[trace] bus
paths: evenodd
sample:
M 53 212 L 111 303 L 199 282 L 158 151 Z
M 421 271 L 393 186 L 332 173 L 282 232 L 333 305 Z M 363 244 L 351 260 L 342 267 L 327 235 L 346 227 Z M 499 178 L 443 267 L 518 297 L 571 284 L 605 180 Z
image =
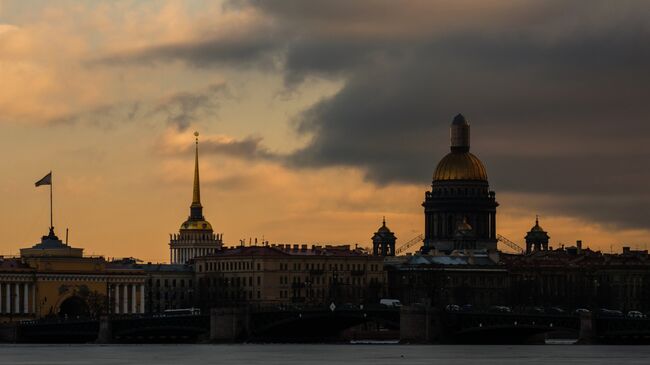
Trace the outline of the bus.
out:
M 171 309 L 167 309 L 162 313 L 166 316 L 181 316 L 196 315 L 200 315 L 202 311 L 198 308 L 190 307 L 192 308 Z

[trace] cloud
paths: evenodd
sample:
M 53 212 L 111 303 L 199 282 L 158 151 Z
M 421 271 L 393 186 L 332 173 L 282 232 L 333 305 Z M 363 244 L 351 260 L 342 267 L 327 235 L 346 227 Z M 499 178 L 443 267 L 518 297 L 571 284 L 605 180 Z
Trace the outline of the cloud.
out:
M 206 136 L 201 139 L 205 153 L 229 158 L 243 164 L 258 160 L 277 168 L 360 171 L 362 178 L 378 187 L 427 185 L 437 162 L 448 150 L 448 124 L 455 113 L 464 113 L 472 124 L 472 150 L 486 163 L 491 184 L 499 194 L 550 195 L 558 199 L 515 202 L 527 208 L 557 214 L 572 214 L 586 220 L 617 227 L 650 228 L 643 216 L 647 216 L 650 154 L 650 111 L 647 106 L 650 54 L 649 3 L 634 1 L 525 1 L 413 1 L 406 4 L 390 1 L 229 1 L 225 7 L 205 5 L 198 14 L 183 3 L 152 3 L 81 5 L 62 10 L 58 5 L 43 11 L 39 22 L 8 20 L 19 27 L 0 27 L 0 77 L 7 86 L 0 91 L 0 121 L 92 122 L 103 125 L 121 121 L 161 121 L 176 132 L 213 119 L 231 95 L 222 72 L 230 72 L 257 88 L 260 74 L 280 77 L 289 92 L 309 85 L 309 78 L 335 79 L 342 86 L 336 93 L 304 107 L 292 124 L 303 146 L 289 154 L 277 154 L 259 135 L 236 128 L 238 136 Z
M 284 156 L 272 152 L 263 145 L 263 138 L 256 136 L 249 136 L 239 139 L 225 135 L 210 135 L 200 134 L 200 151 L 201 155 L 209 155 L 220 156 L 242 160 L 252 161 L 257 160 L 262 161 L 271 161 L 282 162 Z M 161 137 L 156 144 L 155 150 L 167 156 L 173 156 L 181 154 L 194 154 L 194 148 L 193 144 L 188 143 L 188 134 L 177 130 L 167 130 Z
M 294 130 L 308 141 L 302 148 L 278 159 L 294 168 L 352 167 L 362 170 L 366 180 L 382 186 L 397 183 L 424 185 L 429 182 L 437 161 L 448 151 L 448 124 L 455 113 L 463 112 L 473 125 L 473 150 L 485 161 L 493 187 L 500 191 L 563 196 L 543 208 L 556 213 L 567 212 L 615 226 L 650 228 L 637 212 L 644 211 L 650 174 L 642 167 L 650 164 L 650 127 L 648 123 L 647 92 L 650 76 L 646 69 L 650 61 L 650 4 L 625 0 L 614 7 L 607 1 L 537 1 L 517 3 L 502 0 L 479 5 L 475 1 L 398 3 L 386 1 L 369 3 L 337 1 L 317 2 L 233 1 L 228 4 L 233 11 L 253 11 L 268 31 L 253 42 L 249 37 L 243 44 L 253 44 L 256 51 L 232 52 L 250 64 L 264 60 L 268 53 L 279 53 L 286 88 L 298 88 L 308 76 L 343 79 L 341 91 L 310 106 L 297 116 Z M 230 46 L 224 39 L 208 42 L 195 42 L 179 47 L 147 50 L 146 58 L 160 60 L 181 59 L 193 67 L 224 63 L 220 50 Z M 241 156 L 269 159 L 258 139 L 218 145 L 215 151 Z
M 149 117 L 154 117 L 158 115 L 165 115 L 167 124 L 173 126 L 182 131 L 201 117 L 205 118 L 215 116 L 219 107 L 219 102 L 221 98 L 233 97 L 225 83 L 211 85 L 204 90 L 197 92 L 178 92 L 160 99 L 152 105 L 151 109 L 144 114 Z M 136 111 L 130 114 L 135 115 Z
M 258 34 L 255 36 L 251 35 L 235 38 L 210 38 L 201 40 L 143 47 L 142 49 L 108 55 L 89 62 L 90 65 L 125 65 L 134 64 L 153 65 L 157 63 L 181 60 L 197 67 L 213 67 L 218 65 L 234 67 L 273 67 L 273 56 L 277 45 L 273 38 L 268 34 L 262 37 Z
M 650 31 L 646 25 L 650 14 L 650 5 L 637 2 L 624 2 L 614 9 L 605 2 L 570 4 L 551 2 L 529 2 L 510 13 L 498 6 L 476 23 L 477 10 L 467 9 L 467 17 L 453 18 L 455 24 L 445 31 L 417 22 L 407 27 L 414 32 L 401 32 L 397 38 L 388 35 L 372 22 L 384 19 L 392 12 L 368 13 L 363 33 L 353 25 L 362 13 L 358 7 L 337 2 L 293 8 L 283 3 L 254 3 L 284 22 L 303 24 L 302 37 L 287 46 L 285 73 L 288 85 L 299 83 L 308 75 L 342 77 L 346 81 L 340 92 L 309 107 L 299 116 L 296 131 L 311 138 L 309 143 L 288 157 L 296 168 L 346 166 L 362 169 L 367 180 L 382 185 L 397 183 L 424 184 L 430 180 L 436 163 L 448 150 L 448 123 L 457 112 L 465 113 L 473 124 L 473 150 L 486 162 L 493 187 L 503 192 L 550 193 L 562 197 L 543 208 L 556 214 L 568 212 L 614 226 L 650 228 L 644 218 L 650 196 L 647 190 L 650 174 L 642 167 L 650 164 L 650 133 L 646 86 L 650 81 L 646 66 L 650 61 Z M 318 29 L 332 14 L 342 14 L 336 21 L 339 29 Z M 436 14 L 459 11 L 457 7 L 438 1 Z M 398 19 L 402 13 L 398 4 L 393 8 Z M 509 148 L 510 142 L 519 148 Z
M 75 124 L 83 123 L 87 125 L 104 128 L 113 128 L 120 124 L 133 121 L 141 117 L 155 122 L 159 116 L 164 116 L 164 125 L 171 126 L 180 131 L 184 131 L 192 124 L 205 119 L 213 118 L 217 115 L 221 100 L 235 98 L 226 83 L 217 83 L 201 89 L 192 91 L 180 91 L 151 100 L 136 100 L 132 102 L 126 102 L 111 104 L 99 105 L 90 109 L 55 117 L 48 119 L 47 123 L 52 125 Z

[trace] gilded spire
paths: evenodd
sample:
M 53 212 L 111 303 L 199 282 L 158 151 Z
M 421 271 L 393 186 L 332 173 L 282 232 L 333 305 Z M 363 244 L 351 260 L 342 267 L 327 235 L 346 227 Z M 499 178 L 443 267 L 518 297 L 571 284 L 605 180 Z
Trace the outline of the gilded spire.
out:
M 193 193 L 193 197 L 191 207 L 191 213 L 190 217 L 194 219 L 203 219 L 201 202 L 200 195 L 200 186 L 199 171 L 198 148 L 198 139 L 199 133 L 194 131 L 195 141 L 195 167 L 194 172 Z

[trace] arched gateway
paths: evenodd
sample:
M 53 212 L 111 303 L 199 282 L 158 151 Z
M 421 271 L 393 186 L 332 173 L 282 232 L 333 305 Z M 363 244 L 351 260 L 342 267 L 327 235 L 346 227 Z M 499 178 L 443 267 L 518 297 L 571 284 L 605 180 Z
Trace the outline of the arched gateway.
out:
M 59 316 L 70 319 L 81 318 L 89 316 L 89 309 L 88 305 L 85 300 L 77 296 L 71 296 L 63 301 L 59 307 Z

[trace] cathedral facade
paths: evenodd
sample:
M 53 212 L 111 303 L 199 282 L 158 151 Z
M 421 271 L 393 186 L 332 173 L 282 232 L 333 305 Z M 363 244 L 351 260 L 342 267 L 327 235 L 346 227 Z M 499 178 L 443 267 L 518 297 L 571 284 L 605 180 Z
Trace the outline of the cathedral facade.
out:
M 454 118 L 450 128 L 450 152 L 438 164 L 434 172 L 431 191 L 426 192 L 423 204 L 425 216 L 425 232 L 422 253 L 438 252 L 448 254 L 455 250 L 482 250 L 495 251 L 497 246 L 496 231 L 496 209 L 498 205 L 495 199 L 495 194 L 489 187 L 486 169 L 480 159 L 470 152 L 470 125 L 463 115 L 459 114 Z

